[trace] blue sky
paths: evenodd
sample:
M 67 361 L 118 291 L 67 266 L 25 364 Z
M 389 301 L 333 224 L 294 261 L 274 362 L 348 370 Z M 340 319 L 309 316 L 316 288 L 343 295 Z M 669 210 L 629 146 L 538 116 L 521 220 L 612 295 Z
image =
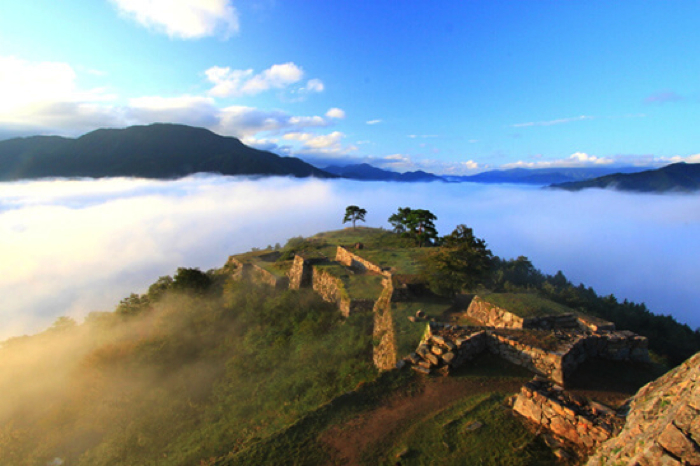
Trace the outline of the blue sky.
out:
M 697 1 L 579 1 L 415 1 L 331 2 L 327 1 L 223 0 L 3 0 L 0 10 L 0 138 L 32 134 L 79 135 L 94 129 L 166 121 L 206 127 L 220 134 L 240 137 L 248 144 L 286 155 L 294 155 L 320 165 L 366 162 L 398 171 L 422 169 L 439 173 L 467 174 L 499 167 L 577 166 L 628 164 L 648 165 L 682 161 L 700 162 L 700 5 Z

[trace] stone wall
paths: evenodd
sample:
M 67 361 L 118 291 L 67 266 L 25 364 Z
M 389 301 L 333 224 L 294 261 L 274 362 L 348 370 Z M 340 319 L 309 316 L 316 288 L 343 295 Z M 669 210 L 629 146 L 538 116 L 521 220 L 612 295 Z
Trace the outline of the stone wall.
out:
M 312 268 L 310 263 L 298 254 L 294 259 L 292 266 L 288 273 L 289 281 L 289 289 L 298 289 L 311 286 Z
M 581 363 L 592 357 L 600 357 L 618 360 L 648 361 L 647 339 L 630 332 L 612 332 L 599 335 L 569 335 L 553 350 L 549 351 L 520 341 L 520 336 L 526 335 L 527 330 L 498 330 L 488 327 L 463 327 L 430 322 L 421 345 L 437 345 L 454 354 L 454 361 L 432 361 L 432 365 L 420 364 L 416 357 L 410 355 L 406 360 L 416 366 L 424 367 L 427 371 L 415 369 L 428 374 L 431 370 L 447 365 L 457 367 L 474 356 L 476 351 L 487 350 L 517 365 L 524 367 L 532 372 L 546 377 L 562 385 Z M 417 357 L 425 360 L 424 350 L 416 350 Z M 471 338 L 479 338 L 478 343 L 473 343 Z M 435 352 L 430 346 L 427 351 Z
M 572 366 L 571 371 L 564 369 L 564 357 L 566 353 L 559 351 L 548 352 L 542 349 L 519 342 L 516 338 L 491 332 L 488 332 L 487 346 L 490 352 L 496 354 L 512 363 L 524 367 L 534 373 L 542 375 L 563 385 L 566 377 L 576 368 Z
M 373 308 L 374 317 L 373 336 L 373 361 L 375 366 L 381 370 L 389 370 L 396 367 L 397 359 L 397 354 L 395 334 L 393 318 L 391 310 L 391 289 L 387 287 L 383 291 Z
M 631 401 L 625 425 L 618 436 L 607 441 L 601 447 L 588 461 L 588 466 L 618 465 L 636 465 L 641 466 L 664 465 L 674 466 L 689 465 L 700 465 L 700 352 L 684 363 L 658 379 L 641 388 Z
M 558 436 L 573 442 L 583 449 L 589 452 L 619 432 L 623 423 L 622 418 L 618 417 L 616 412 L 606 406 L 566 392 L 563 388 L 539 377 L 535 378 L 523 386 L 515 399 L 513 406 L 514 411 L 547 429 Z
M 472 300 L 466 312 L 468 316 L 478 321 L 484 325 L 499 328 L 514 328 L 565 329 L 575 329 L 581 327 L 578 318 L 573 314 L 566 314 L 523 318 L 484 300 L 476 295 Z
M 386 276 L 390 276 L 389 272 L 383 271 L 381 267 L 359 256 L 354 254 L 341 246 L 337 247 L 335 260 L 340 263 L 348 267 L 375 272 Z
M 314 267 L 311 279 L 313 290 L 321 296 L 321 298 L 328 302 L 335 303 L 339 305 L 342 297 L 341 286 L 338 282 L 340 281 L 337 277 L 323 270 Z
M 254 264 L 249 264 L 249 276 L 254 280 L 268 285 L 278 289 L 289 288 L 289 278 L 285 276 L 283 277 L 279 277 L 261 267 Z
M 440 324 L 430 323 L 427 327 L 421 342 L 415 352 L 408 355 L 404 360 L 411 364 L 415 371 L 426 374 L 436 371 L 444 375 L 448 375 L 451 369 L 459 367 L 485 350 L 487 343 L 488 336 L 485 331 L 476 329 L 465 332 L 451 333 L 450 330 L 454 327 L 448 326 L 444 327 Z M 439 327 L 443 331 L 436 331 Z

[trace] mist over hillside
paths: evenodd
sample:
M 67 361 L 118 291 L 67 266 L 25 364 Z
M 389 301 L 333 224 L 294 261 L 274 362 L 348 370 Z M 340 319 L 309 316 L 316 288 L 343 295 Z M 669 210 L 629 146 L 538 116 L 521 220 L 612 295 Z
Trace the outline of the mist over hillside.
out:
M 340 228 L 345 207 L 352 204 L 367 208 L 366 225 L 390 227 L 386 220 L 398 207 L 427 208 L 436 214 L 439 234 L 447 234 L 456 224 L 465 223 L 487 241 L 494 254 L 507 258 L 525 255 L 546 274 L 562 270 L 571 281 L 591 286 L 601 294 L 613 294 L 619 299 L 645 303 L 654 314 L 670 314 L 694 328 L 700 325 L 694 311 L 700 303 L 700 294 L 695 283 L 697 240 L 700 230 L 700 197 L 635 195 L 599 190 L 572 193 L 523 187 L 463 184 L 402 184 L 267 178 L 258 180 L 219 176 L 195 176 L 172 181 L 129 179 L 31 181 L 7 183 L 0 185 L 0 277 L 0 293 L 4 298 L 0 338 L 46 329 L 59 315 L 81 317 L 94 310 L 112 310 L 119 300 L 133 292 L 142 292 L 160 276 L 172 273 L 178 267 L 219 268 L 230 254 L 284 242 L 291 237 Z

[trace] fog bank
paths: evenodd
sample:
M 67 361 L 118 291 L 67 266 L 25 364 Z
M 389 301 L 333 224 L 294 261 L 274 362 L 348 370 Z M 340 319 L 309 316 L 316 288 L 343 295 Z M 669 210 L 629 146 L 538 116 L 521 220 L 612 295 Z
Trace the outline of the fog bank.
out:
M 388 227 L 387 218 L 399 207 L 426 208 L 437 214 L 439 234 L 449 233 L 457 223 L 465 223 L 486 240 L 494 253 L 507 258 L 525 255 L 546 274 L 562 270 L 571 281 L 593 287 L 600 294 L 614 294 L 617 298 L 646 303 L 654 313 L 670 314 L 694 328 L 700 325 L 700 290 L 695 284 L 700 231 L 700 196 L 627 194 L 594 189 L 575 193 L 514 186 L 430 183 L 403 184 L 276 178 L 248 179 L 217 176 L 195 176 L 173 181 L 131 179 L 30 181 L 0 184 L 0 294 L 2 298 L 0 338 L 43 330 L 62 314 L 79 318 L 93 310 L 112 310 L 119 300 L 132 292 L 142 292 L 161 275 L 172 274 L 178 266 L 206 268 L 221 267 L 230 254 L 284 242 L 290 237 L 341 228 L 345 206 L 352 204 L 367 208 L 366 225 Z

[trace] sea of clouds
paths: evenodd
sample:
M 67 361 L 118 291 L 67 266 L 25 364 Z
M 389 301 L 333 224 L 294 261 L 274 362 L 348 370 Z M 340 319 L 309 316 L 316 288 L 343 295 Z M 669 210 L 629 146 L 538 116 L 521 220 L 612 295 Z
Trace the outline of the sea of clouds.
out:
M 366 225 L 390 227 L 386 219 L 400 207 L 425 208 L 436 214 L 439 234 L 447 234 L 460 222 L 473 228 L 476 235 L 485 239 L 495 254 L 509 259 L 524 254 L 543 272 L 554 273 L 561 269 L 571 281 L 593 287 L 600 294 L 613 294 L 618 298 L 645 303 L 655 313 L 672 315 L 693 328 L 700 326 L 700 287 L 696 285 L 700 244 L 700 195 L 643 195 L 593 189 L 575 193 L 520 186 L 432 183 L 394 183 L 278 178 L 249 179 L 232 177 L 198 175 L 172 181 L 115 178 L 99 180 L 48 180 L 0 183 L 0 339 L 42 330 L 64 314 L 79 320 L 90 311 L 114 309 L 119 300 L 134 292 L 143 293 L 159 276 L 173 274 L 179 266 L 206 269 L 223 266 L 228 255 L 287 241 L 290 237 L 341 228 L 345 207 L 352 204 L 367 208 Z

